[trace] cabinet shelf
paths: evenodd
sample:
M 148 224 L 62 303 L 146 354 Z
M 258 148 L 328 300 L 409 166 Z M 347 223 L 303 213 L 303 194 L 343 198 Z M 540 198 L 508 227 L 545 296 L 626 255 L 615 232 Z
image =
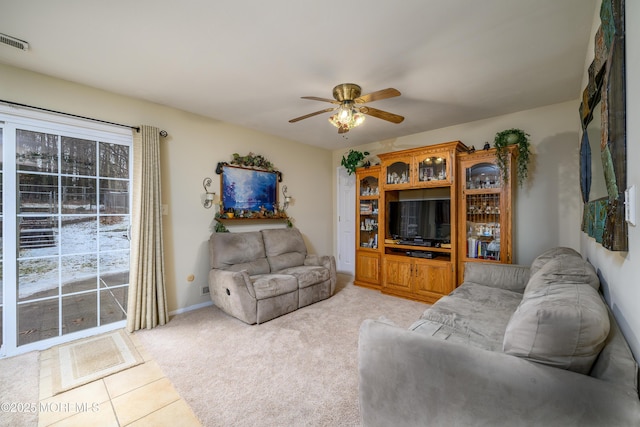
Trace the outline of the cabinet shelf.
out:
M 424 246 L 405 245 L 397 244 L 393 244 L 391 245 L 387 244 L 384 248 L 391 250 L 416 251 L 428 252 L 451 253 L 451 249 L 449 248 L 428 247 Z
M 485 188 L 483 189 L 466 189 L 462 191 L 467 194 L 471 195 L 480 194 L 478 195 L 487 194 L 499 194 L 502 192 L 502 188 Z

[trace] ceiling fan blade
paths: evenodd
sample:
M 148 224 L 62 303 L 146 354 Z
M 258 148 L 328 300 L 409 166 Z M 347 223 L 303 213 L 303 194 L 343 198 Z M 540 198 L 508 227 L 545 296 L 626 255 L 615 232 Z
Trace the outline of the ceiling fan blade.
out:
M 294 123 L 304 119 L 312 117 L 323 113 L 330 112 L 336 109 L 337 108 L 329 108 L 322 110 L 318 111 L 305 115 L 289 120 L 290 123 Z
M 335 104 L 340 104 L 340 102 L 339 101 L 326 98 L 317 97 L 313 96 L 303 96 L 302 99 L 314 100 L 319 101 L 327 102 Z
M 375 108 L 369 107 L 360 107 L 359 110 L 361 113 L 382 119 L 396 124 L 401 123 L 404 119 L 404 117 L 399 115 L 384 111 Z
M 385 89 L 370 93 L 359 97 L 354 100 L 355 102 L 360 104 L 390 98 L 399 96 L 402 94 L 396 89 L 390 88 Z

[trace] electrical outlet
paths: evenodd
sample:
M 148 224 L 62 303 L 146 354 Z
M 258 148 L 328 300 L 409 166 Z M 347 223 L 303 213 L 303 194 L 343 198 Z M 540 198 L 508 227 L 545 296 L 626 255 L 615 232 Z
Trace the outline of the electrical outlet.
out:
M 201 295 L 208 295 L 210 293 L 209 286 L 202 286 L 201 291 Z

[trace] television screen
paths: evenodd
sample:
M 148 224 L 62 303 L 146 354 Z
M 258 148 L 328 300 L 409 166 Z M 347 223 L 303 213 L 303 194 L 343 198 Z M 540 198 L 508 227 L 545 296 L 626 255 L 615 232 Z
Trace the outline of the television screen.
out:
M 439 240 L 450 240 L 450 199 L 430 199 L 428 200 L 415 200 L 395 201 L 389 202 L 388 219 L 388 231 L 390 236 L 397 239 L 408 240 L 412 240 L 420 236 L 422 239 Z

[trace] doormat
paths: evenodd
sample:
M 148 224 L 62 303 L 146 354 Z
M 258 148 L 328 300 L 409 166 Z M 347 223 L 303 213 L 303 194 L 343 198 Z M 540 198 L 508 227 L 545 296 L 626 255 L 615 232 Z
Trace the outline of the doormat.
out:
M 53 395 L 66 391 L 143 363 L 143 359 L 139 354 L 125 331 L 121 329 L 110 333 L 84 339 L 60 345 L 52 348 L 52 387 Z

